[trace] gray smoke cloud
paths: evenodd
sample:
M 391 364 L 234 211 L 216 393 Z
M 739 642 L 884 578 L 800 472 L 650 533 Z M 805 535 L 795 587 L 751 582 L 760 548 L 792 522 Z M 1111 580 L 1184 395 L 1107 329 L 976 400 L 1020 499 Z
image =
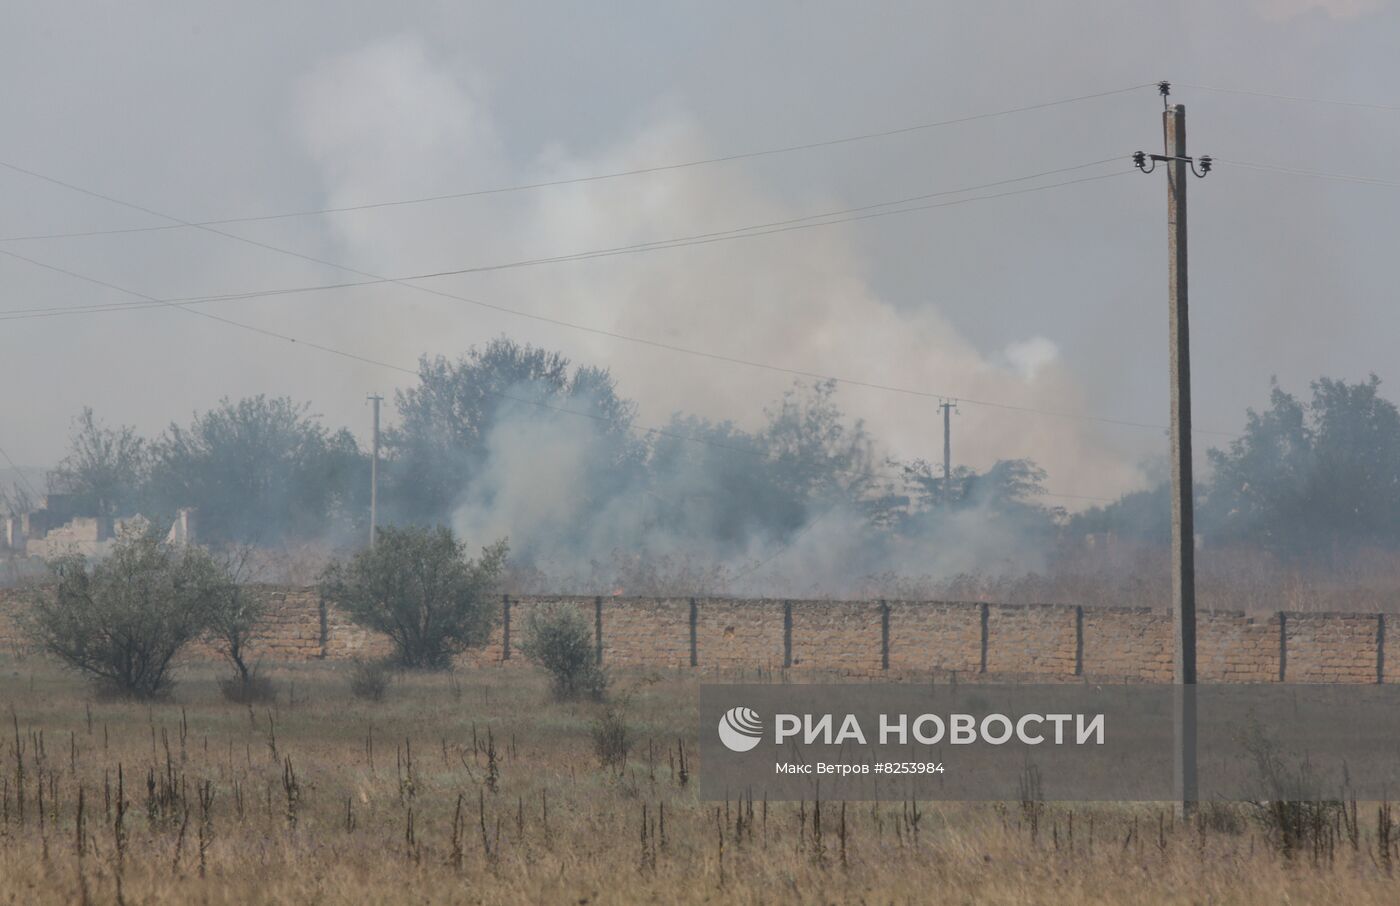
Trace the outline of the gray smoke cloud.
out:
M 81 4 L 10 4 L 0 16 L 0 78 L 27 88 L 0 96 L 11 161 L 182 217 L 202 219 L 360 203 L 651 165 L 943 119 L 1170 78 L 1191 114 L 1191 148 L 1218 156 L 1217 173 L 1191 187 L 1197 426 L 1228 430 L 1265 397 L 1271 373 L 1293 387 L 1322 374 L 1354 379 L 1385 370 L 1397 321 L 1388 243 L 1395 230 L 1390 189 L 1249 171 L 1233 161 L 1385 176 L 1400 130 L 1395 113 L 1209 92 L 1188 83 L 1377 102 L 1399 73 L 1391 44 L 1400 11 L 1386 0 L 1296 0 L 1028 8 L 991 4 L 804 9 L 704 2 L 640 6 L 612 16 L 571 4 L 308 4 L 300 17 L 235 16 L 138 0 L 118 10 Z M 737 242 L 430 281 L 429 285 L 545 315 L 791 367 L 1034 407 L 1159 423 L 1166 411 L 1162 181 L 1135 176 L 902 217 Z M 1149 87 L 1137 93 L 809 153 L 543 191 L 228 227 L 240 235 L 379 273 L 402 274 L 595 248 L 797 216 L 1156 148 L 1159 102 Z M 17 385 L 4 404 L 4 448 L 24 467 L 58 460 L 70 419 L 83 404 L 149 435 L 224 396 L 291 394 L 365 437 L 365 392 L 389 392 L 412 378 L 166 309 L 3 323 L 0 362 Z M 567 352 L 575 361 L 609 365 L 653 425 L 679 409 L 754 426 L 789 377 L 642 348 L 387 286 L 221 304 L 210 311 L 408 367 L 423 353 L 453 355 L 502 333 Z M 346 273 L 195 230 L 0 245 L 159 297 L 343 281 Z M 980 469 L 1002 458 L 1035 457 L 1059 493 L 1110 496 L 1145 480 L 1139 463 L 1162 452 L 1160 432 L 965 405 L 955 423 L 954 460 Z M 0 236 L 151 225 L 164 221 L 3 170 Z M 839 400 L 899 457 L 936 457 L 942 445 L 934 401 L 844 387 Z M 12 259 L 0 258 L 7 308 L 128 300 L 126 296 Z
M 936 304 L 901 309 L 880 296 L 867 277 L 872 264 L 849 229 L 831 229 L 604 260 L 587 261 L 432 283 L 437 287 L 556 318 L 740 358 L 912 388 L 957 388 L 968 397 L 1018 401 L 1026 406 L 1075 410 L 1089 404 L 1050 338 L 1025 335 L 986 355 L 962 335 Z M 321 167 L 331 203 L 397 195 L 453 183 L 545 181 L 709 156 L 716 152 L 694 119 L 676 111 L 662 111 L 607 147 L 586 156 L 558 146 L 544 149 L 529 166 L 512 168 L 502 157 L 501 130 L 486 98 L 443 70 L 419 39 L 404 35 L 337 58 L 307 78 L 300 92 L 299 119 L 308 149 Z M 560 187 L 492 208 L 487 226 L 447 206 L 415 211 L 410 224 L 379 214 L 338 218 L 334 225 L 348 256 L 382 270 L 431 269 L 449 262 L 512 260 L 521 248 L 572 250 L 620 246 L 664 236 L 693 234 L 740 224 L 780 221 L 807 213 L 739 173 L 680 171 L 659 179 Z M 569 353 L 576 361 L 607 364 L 651 425 L 679 410 L 753 426 L 761 416 L 761 404 L 778 396 L 793 378 L 515 319 L 452 301 L 399 294 L 415 318 L 414 331 L 400 338 L 391 329 L 378 338 L 404 357 L 414 355 L 425 322 L 445 347 L 475 339 L 485 324 Z M 1060 483 L 1121 491 L 1141 481 L 1136 465 L 1092 423 L 996 418 L 969 405 L 959 417 L 959 459 L 974 462 L 1032 454 Z M 843 387 L 840 401 L 899 457 L 925 455 L 942 445 L 933 400 Z M 503 486 L 514 487 L 510 474 L 498 473 Z

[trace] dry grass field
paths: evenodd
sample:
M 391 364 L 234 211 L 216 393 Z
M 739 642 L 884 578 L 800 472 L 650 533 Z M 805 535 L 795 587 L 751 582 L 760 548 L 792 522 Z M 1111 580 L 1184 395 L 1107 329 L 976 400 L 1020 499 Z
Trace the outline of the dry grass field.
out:
M 1354 832 L 1343 817 L 1315 844 L 1285 856 L 1265 827 L 1242 808 L 1207 810 L 1207 820 L 1176 827 L 1165 808 L 1156 806 L 893 803 L 705 803 L 696 796 L 693 674 L 625 674 L 614 678 L 633 743 L 623 767 L 602 766 L 592 732 L 605 706 L 551 702 L 544 678 L 530 670 L 487 670 L 399 677 L 381 702 L 360 701 L 349 693 L 348 666 L 323 663 L 276 669 L 278 700 L 251 707 L 223 701 L 211 666 L 187 667 L 171 701 L 150 704 L 100 699 L 86 683 L 39 657 L 0 660 L 0 696 L 6 740 L 0 746 L 0 903 L 84 903 L 707 903 L 1395 903 L 1400 895 L 1388 865 L 1397 855 L 1377 806 L 1360 805 Z

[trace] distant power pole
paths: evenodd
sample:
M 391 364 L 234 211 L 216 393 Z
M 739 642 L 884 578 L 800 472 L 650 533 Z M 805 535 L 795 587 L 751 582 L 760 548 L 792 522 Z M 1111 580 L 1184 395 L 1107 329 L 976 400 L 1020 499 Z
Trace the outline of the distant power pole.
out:
M 1187 167 L 1200 178 L 1211 171 L 1211 157 L 1202 156 L 1198 163 L 1187 155 L 1185 106 L 1168 104 L 1169 82 L 1158 83 L 1163 99 L 1164 155 L 1150 155 L 1151 167 L 1146 166 L 1149 155 L 1137 151 L 1133 163 L 1144 172 L 1151 172 L 1159 161 L 1166 165 L 1168 181 L 1169 334 L 1171 475 L 1171 524 L 1172 600 L 1175 644 L 1174 681 L 1178 688 L 1174 718 L 1176 749 L 1174 761 L 1175 790 L 1183 818 L 1193 812 L 1198 796 L 1197 772 L 1196 655 L 1196 609 L 1194 575 L 1194 538 L 1187 260 Z
M 950 411 L 956 407 L 956 401 L 943 401 L 938 406 L 942 409 L 943 419 L 943 475 L 942 490 L 945 505 L 951 501 L 951 430 Z
M 370 491 L 370 513 L 369 524 L 370 546 L 374 547 L 377 525 L 377 493 L 380 438 L 380 403 L 383 399 L 381 395 L 373 394 L 366 397 L 372 403 L 372 449 Z

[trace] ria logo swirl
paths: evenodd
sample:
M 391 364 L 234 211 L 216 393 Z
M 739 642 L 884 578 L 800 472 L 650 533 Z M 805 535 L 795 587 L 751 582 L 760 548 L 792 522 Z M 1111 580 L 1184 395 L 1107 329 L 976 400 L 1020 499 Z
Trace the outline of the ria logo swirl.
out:
M 761 740 L 763 727 L 761 719 L 757 712 L 747 707 L 734 707 L 725 712 L 718 723 L 718 734 L 722 743 L 730 750 L 739 753 L 750 751 L 758 745 Z

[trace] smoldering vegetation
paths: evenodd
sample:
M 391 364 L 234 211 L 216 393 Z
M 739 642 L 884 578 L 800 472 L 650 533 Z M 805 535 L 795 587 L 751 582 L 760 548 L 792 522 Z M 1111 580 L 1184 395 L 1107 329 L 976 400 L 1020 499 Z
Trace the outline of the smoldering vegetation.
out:
M 937 597 L 991 600 L 1164 605 L 1167 597 L 1167 483 L 1071 514 L 1045 501 L 1045 472 L 1031 459 L 1004 460 L 981 469 L 957 465 L 945 481 L 941 463 L 894 460 L 862 421 L 846 416 L 831 382 L 797 382 L 748 426 L 678 412 L 660 428 L 639 426 L 634 405 L 608 371 L 504 338 L 456 358 L 422 358 L 417 382 L 395 393 L 383 440 L 379 510 L 381 524 L 446 525 L 474 547 L 508 537 L 512 552 L 507 584 L 522 593 Z M 1268 410 L 1248 413 L 1241 434 L 1209 455 L 1210 467 L 1197 486 L 1202 601 L 1205 607 L 1382 609 L 1400 580 L 1389 555 L 1400 546 L 1400 417 L 1373 377 L 1360 383 L 1319 379 L 1307 401 L 1274 386 Z M 48 475 L 49 491 L 67 495 L 74 511 L 113 518 L 140 512 L 159 524 L 181 507 L 195 507 L 204 544 L 259 549 L 257 579 L 308 582 L 330 558 L 362 545 L 368 533 L 369 453 L 347 429 L 328 427 L 306 403 L 260 396 L 221 403 L 149 438 L 85 410 L 75 419 L 69 453 Z M 37 503 L 17 484 L 5 500 L 11 512 L 25 512 Z

